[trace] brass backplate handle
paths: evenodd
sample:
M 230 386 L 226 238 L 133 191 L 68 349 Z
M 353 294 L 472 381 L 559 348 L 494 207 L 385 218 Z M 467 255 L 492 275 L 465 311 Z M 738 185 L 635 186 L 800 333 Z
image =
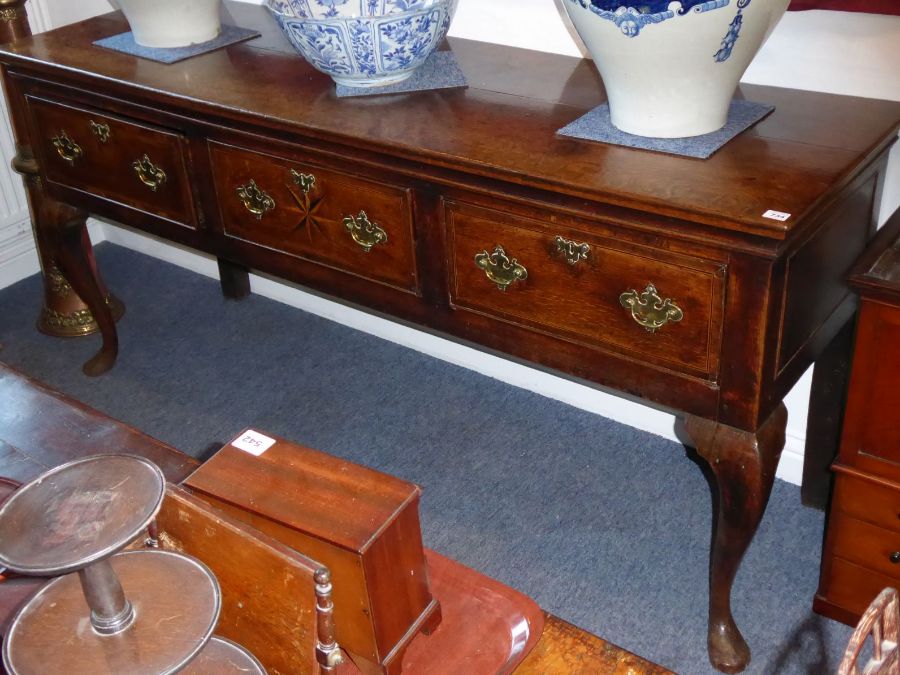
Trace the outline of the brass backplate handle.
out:
M 476 266 L 483 270 L 490 281 L 497 285 L 499 290 L 504 291 L 512 284 L 518 281 L 524 281 L 528 276 L 527 270 L 514 258 L 509 257 L 501 245 L 497 245 L 491 254 L 486 250 L 476 255 L 474 259 Z
M 316 177 L 312 174 L 308 174 L 291 169 L 290 173 L 293 181 L 302 190 L 305 195 L 308 195 L 316 185 Z
M 367 254 L 375 245 L 386 244 L 388 240 L 388 236 L 385 230 L 375 223 L 371 222 L 365 211 L 360 211 L 357 217 L 348 216 L 343 219 L 343 223 L 353 239 Z
M 75 164 L 76 160 L 83 156 L 83 150 L 75 141 L 69 138 L 65 130 L 62 130 L 59 135 L 52 138 L 52 143 L 61 158 L 71 165 Z
M 276 204 L 273 198 L 258 187 L 254 180 L 250 180 L 248 184 L 240 186 L 236 189 L 236 194 L 243 204 L 245 208 L 259 220 L 267 213 L 275 209 Z
M 590 245 L 586 243 L 579 243 L 573 240 L 566 239 L 558 235 L 554 239 L 557 252 L 564 256 L 568 264 L 575 265 L 582 261 L 587 259 L 590 253 Z
M 635 321 L 649 332 L 654 332 L 670 322 L 680 322 L 683 318 L 683 311 L 676 305 L 674 300 L 670 298 L 662 299 L 654 285 L 650 282 L 643 292 L 639 293 L 633 289 L 621 294 L 619 299 L 622 306 L 630 310 Z
M 98 123 L 90 119 L 89 124 L 90 131 L 99 139 L 100 143 L 105 144 L 110 140 L 111 130 L 108 124 L 104 123 Z
M 167 176 L 164 170 L 154 164 L 150 159 L 146 153 L 142 158 L 135 161 L 132 165 L 140 181 L 154 192 L 166 183 Z

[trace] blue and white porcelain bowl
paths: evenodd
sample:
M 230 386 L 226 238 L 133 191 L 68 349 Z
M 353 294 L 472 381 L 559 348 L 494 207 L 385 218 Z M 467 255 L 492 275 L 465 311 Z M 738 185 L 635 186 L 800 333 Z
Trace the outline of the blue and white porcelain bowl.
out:
M 729 106 L 739 80 L 755 55 L 786 10 L 789 0 L 562 0 L 567 12 L 602 76 L 609 100 L 612 123 L 621 130 L 635 135 L 667 138 L 696 136 L 716 131 L 725 125 Z
M 434 52 L 446 35 L 459 0 L 267 0 L 267 6 L 294 47 L 317 69 L 329 75 L 339 84 L 354 87 L 371 87 L 391 85 L 404 80 Z

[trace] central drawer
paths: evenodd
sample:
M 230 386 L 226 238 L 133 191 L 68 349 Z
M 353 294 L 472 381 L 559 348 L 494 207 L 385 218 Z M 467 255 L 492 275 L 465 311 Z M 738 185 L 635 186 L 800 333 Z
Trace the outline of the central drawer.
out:
M 711 381 L 716 381 L 724 308 L 725 264 L 718 262 L 608 239 L 588 233 L 589 223 L 568 221 L 556 213 L 531 209 L 534 219 L 466 203 L 447 201 L 445 215 L 451 262 L 451 301 L 455 308 L 474 311 L 511 323 Z
M 411 189 L 376 181 L 327 168 L 311 154 L 300 151 L 294 156 L 276 156 L 210 141 L 211 161 L 225 236 L 334 268 L 411 292 L 417 292 Z

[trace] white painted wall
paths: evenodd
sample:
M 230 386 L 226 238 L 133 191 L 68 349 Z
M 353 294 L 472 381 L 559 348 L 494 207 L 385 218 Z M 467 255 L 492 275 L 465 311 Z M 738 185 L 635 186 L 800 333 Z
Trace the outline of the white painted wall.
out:
M 743 81 L 748 82 L 886 99 L 900 100 L 900 17 L 820 11 L 788 13 L 748 70 Z M 258 277 L 253 278 L 254 291 L 489 375 L 672 439 L 673 419 L 670 415 L 530 369 L 331 303 Z M 462 0 L 450 35 L 577 56 L 584 52 L 562 16 L 561 0 Z M 787 398 L 790 415 L 787 445 L 778 476 L 797 483 L 801 476 L 810 380 L 809 372 Z M 93 226 L 94 237 L 109 239 L 214 276 L 216 266 L 205 259 L 113 226 Z M 109 0 L 30 0 L 54 28 L 112 9 Z M 894 149 L 882 209 L 882 221 L 900 205 L 900 149 Z M 0 238 L 0 287 L 5 279 L 2 267 L 4 243 Z M 262 0 L 246 0 L 260 5 Z

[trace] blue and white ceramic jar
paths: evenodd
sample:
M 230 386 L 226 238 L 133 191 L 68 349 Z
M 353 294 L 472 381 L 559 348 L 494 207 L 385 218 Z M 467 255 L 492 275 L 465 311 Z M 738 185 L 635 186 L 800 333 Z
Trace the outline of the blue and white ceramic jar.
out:
M 757 52 L 786 10 L 790 0 L 592 0 L 562 0 L 576 29 L 592 56 L 603 78 L 609 101 L 612 123 L 621 130 L 635 135 L 666 138 L 695 136 L 716 131 L 726 123 L 728 109 L 739 80 Z
M 267 0 L 267 6 L 294 47 L 317 69 L 328 74 L 339 84 L 355 87 L 385 86 L 405 80 L 434 52 L 446 35 L 459 0 Z

